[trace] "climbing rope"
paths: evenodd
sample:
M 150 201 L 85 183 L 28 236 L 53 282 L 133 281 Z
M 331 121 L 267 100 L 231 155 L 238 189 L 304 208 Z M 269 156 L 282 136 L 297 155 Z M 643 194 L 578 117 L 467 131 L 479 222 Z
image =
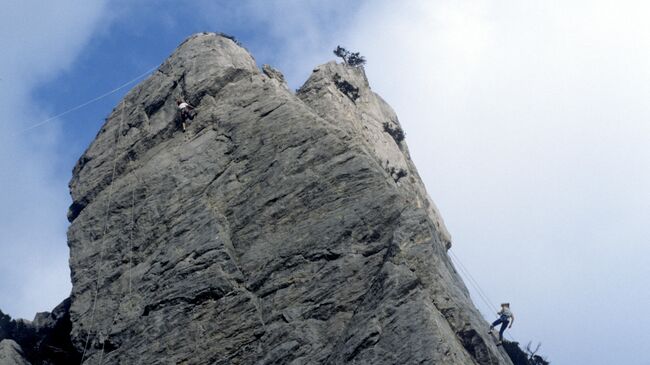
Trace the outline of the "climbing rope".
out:
M 127 246 L 129 263 L 128 266 L 128 276 L 127 295 L 127 299 L 131 299 L 132 289 L 132 258 L 133 254 L 132 249 L 132 244 L 133 232 L 135 228 L 135 217 L 134 213 L 135 207 L 135 185 L 133 185 L 131 191 L 132 202 L 131 200 L 130 222 L 131 221 L 129 234 L 129 238 Z M 120 297 L 117 309 L 106 334 L 106 338 L 102 341 L 100 353 L 99 365 L 103 365 L 105 343 L 109 340 L 111 334 L 114 326 L 117 322 L 119 314 L 121 313 L 122 301 Z M 133 162 L 132 158 L 129 158 L 129 163 Z
M 449 253 L 452 260 L 460 270 L 460 271 L 470 284 L 475 290 L 479 297 L 488 308 L 498 311 L 498 307 L 491 301 L 489 297 L 486 293 L 481 287 L 474 277 L 460 259 L 452 250 L 448 250 Z M 508 332 L 504 334 L 509 337 L 511 341 L 516 342 L 513 336 Z
M 128 274 L 127 298 L 131 300 L 131 288 L 132 274 L 131 272 L 133 259 L 133 231 L 135 228 L 135 216 L 134 212 L 135 208 L 135 184 L 131 188 L 131 228 L 129 231 L 129 240 L 127 244 L 128 255 L 129 259 Z M 121 296 L 124 292 L 123 289 L 118 300 L 117 309 L 109 327 L 105 338 L 101 341 L 102 345 L 101 349 L 99 351 L 99 365 L 104 364 L 104 347 L 111 336 L 114 327 L 121 312 L 123 300 Z M 129 157 L 129 163 L 133 163 L 133 159 Z
M 119 86 L 114 89 L 107 92 L 85 102 L 53 116 L 36 123 L 32 125 L 13 134 L 14 137 L 24 133 L 41 126 L 58 118 L 65 115 L 82 108 L 115 93 L 120 90 L 126 87 L 144 77 L 148 75 L 158 68 L 160 66 L 155 66 L 143 73 Z
M 478 283 L 474 277 L 467 268 L 453 251 L 449 250 L 452 257 L 456 262 L 461 270 L 465 275 L 468 280 L 476 290 L 477 293 L 490 309 L 494 309 L 498 312 L 498 307 L 493 303 L 485 292 Z
M 129 239 L 128 246 L 129 258 L 128 281 L 128 295 L 130 299 L 132 292 L 132 285 L 133 251 L 132 246 L 133 232 L 135 228 L 135 217 L 134 213 L 135 199 L 135 186 L 132 190 L 132 194 L 131 217 L 131 228 L 129 232 Z M 130 158 L 130 162 L 133 162 L 132 158 Z M 136 176 L 136 182 L 137 180 L 137 174 Z
M 91 312 L 91 317 L 90 324 L 84 347 L 84 349 L 80 363 L 83 364 L 86 354 L 95 322 L 95 315 L 98 296 L 101 277 L 101 272 L 105 250 L 106 235 L 108 231 L 111 203 L 112 203 L 113 185 L 115 177 L 118 157 L 118 145 L 119 137 L 122 133 L 124 118 L 124 101 L 121 102 L 121 114 L 120 123 L 117 136 L 116 137 L 114 152 L 114 158 L 111 176 L 111 181 L 109 187 L 105 217 L 105 221 L 100 248 L 99 266 L 97 268 L 97 277 L 95 285 L 95 292 L 93 296 L 93 302 Z

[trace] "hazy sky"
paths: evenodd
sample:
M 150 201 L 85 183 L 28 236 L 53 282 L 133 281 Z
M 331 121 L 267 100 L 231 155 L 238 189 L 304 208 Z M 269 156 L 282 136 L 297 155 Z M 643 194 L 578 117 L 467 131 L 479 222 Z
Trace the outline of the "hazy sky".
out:
M 643 350 L 650 341 L 650 318 L 645 307 L 650 302 L 647 229 L 650 218 L 650 28 L 650 4 L 642 1 L 343 1 L 110 1 L 64 1 L 55 2 L 25 1 L 4 5 L 0 17 L 0 105 L 2 109 L 0 142 L 0 245 L 0 310 L 31 319 L 36 311 L 50 310 L 70 293 L 65 213 L 70 202 L 67 185 L 75 161 L 95 135 L 106 116 L 126 90 L 27 133 L 14 132 L 103 93 L 162 62 L 184 38 L 197 31 L 222 31 L 236 35 L 259 62 L 272 64 L 284 72 L 293 88 L 300 86 L 314 66 L 332 59 L 331 51 L 338 43 L 366 55 L 370 85 L 394 107 L 406 132 L 406 139 L 416 164 L 453 237 L 453 250 L 493 302 L 510 301 L 517 318 L 510 335 L 520 342 L 542 341 L 542 351 L 554 364 L 650 364 L 650 356 Z M 476 306 L 492 321 L 494 314 L 478 296 L 474 296 Z

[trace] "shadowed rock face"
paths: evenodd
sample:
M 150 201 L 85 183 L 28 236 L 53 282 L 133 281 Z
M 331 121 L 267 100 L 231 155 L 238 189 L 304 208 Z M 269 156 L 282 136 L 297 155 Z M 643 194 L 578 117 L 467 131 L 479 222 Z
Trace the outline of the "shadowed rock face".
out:
M 296 95 L 288 90 L 281 74 L 267 66 L 262 74 L 249 54 L 230 39 L 214 34 L 198 34 L 184 42 L 154 75 L 136 87 L 120 102 L 76 166 L 70 185 L 73 202 L 68 216 L 72 223 L 68 235 L 73 286 L 71 300 L 72 340 L 87 364 L 207 364 L 511 364 L 488 336 L 486 327 L 446 254 L 451 240 L 411 161 L 405 142 L 388 132 L 400 128 L 395 112 L 371 90 L 362 69 L 331 63 L 318 67 Z M 197 114 L 184 135 L 175 123 L 178 96 L 196 106 Z M 340 85 L 345 81 L 358 91 L 352 97 Z
M 15 364 L 7 359 L 21 357 L 28 363 L 36 365 L 62 365 L 79 363 L 80 357 L 74 348 L 70 340 L 71 325 L 69 312 L 70 306 L 70 300 L 66 299 L 50 312 L 41 312 L 36 314 L 33 322 L 22 319 L 14 320 L 0 311 L 0 339 L 4 347 L 0 347 L 0 364 Z
M 26 359 L 21 348 L 15 341 L 9 339 L 5 339 L 0 342 L 0 364 L 15 365 L 29 365 L 29 363 Z

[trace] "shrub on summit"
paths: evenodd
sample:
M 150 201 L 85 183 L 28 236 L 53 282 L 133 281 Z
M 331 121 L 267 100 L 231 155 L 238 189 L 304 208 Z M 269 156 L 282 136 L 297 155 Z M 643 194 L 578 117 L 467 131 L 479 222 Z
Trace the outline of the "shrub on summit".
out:
M 355 67 L 363 66 L 366 62 L 365 57 L 361 56 L 359 52 L 351 52 L 341 46 L 337 46 L 337 47 L 333 52 L 336 56 L 342 58 L 345 64 Z

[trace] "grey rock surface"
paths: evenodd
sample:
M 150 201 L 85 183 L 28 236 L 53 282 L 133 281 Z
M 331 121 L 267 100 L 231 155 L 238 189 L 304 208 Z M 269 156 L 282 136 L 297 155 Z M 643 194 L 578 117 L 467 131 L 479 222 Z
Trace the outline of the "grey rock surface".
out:
M 35 365 L 51 365 L 79 363 L 80 357 L 72 345 L 70 338 L 71 325 L 69 312 L 71 300 L 66 299 L 50 312 L 43 312 L 37 313 L 33 321 L 21 319 L 12 320 L 9 316 L 3 314 L 0 310 L 0 340 L 11 340 L 17 343 L 25 360 Z
M 72 223 L 68 232 L 73 288 L 71 298 L 72 342 L 88 364 L 511 364 L 504 352 L 497 348 L 446 253 L 452 241 L 398 134 L 399 122 L 391 108 L 370 89 L 363 70 L 332 62 L 318 67 L 296 95 L 269 66 L 261 73 L 249 53 L 229 39 L 205 32 L 188 38 L 161 66 L 156 73 L 129 92 L 116 107 L 74 169 L 70 185 L 73 202 L 68 215 Z M 175 101 L 179 96 L 196 106 L 197 114 L 185 134 L 178 129 Z M 358 95 L 342 91 L 346 82 Z
M 263 73 L 271 79 L 277 81 L 279 85 L 280 85 L 288 89 L 288 86 L 284 76 L 280 71 L 267 64 L 265 64 L 262 68 Z
M 21 347 L 14 341 L 9 339 L 5 339 L 0 342 L 0 365 L 31 365 L 26 359 L 23 354 Z

